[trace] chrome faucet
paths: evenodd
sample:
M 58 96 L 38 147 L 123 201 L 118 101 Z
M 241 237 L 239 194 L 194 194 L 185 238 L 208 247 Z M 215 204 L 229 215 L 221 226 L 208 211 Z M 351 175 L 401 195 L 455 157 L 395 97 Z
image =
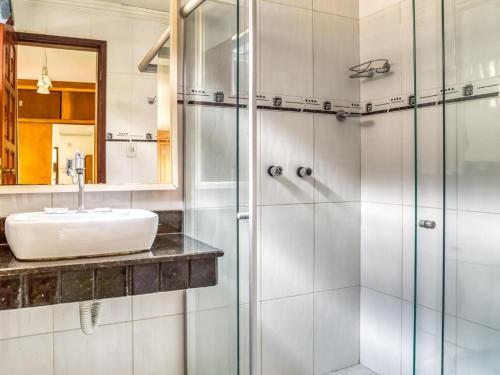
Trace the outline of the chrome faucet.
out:
M 72 180 L 74 184 L 78 182 L 79 191 L 78 192 L 78 212 L 84 212 L 84 179 L 85 165 L 84 154 L 81 152 L 75 152 L 74 167 L 73 166 L 73 160 L 68 158 L 67 163 L 67 175 L 72 177 Z

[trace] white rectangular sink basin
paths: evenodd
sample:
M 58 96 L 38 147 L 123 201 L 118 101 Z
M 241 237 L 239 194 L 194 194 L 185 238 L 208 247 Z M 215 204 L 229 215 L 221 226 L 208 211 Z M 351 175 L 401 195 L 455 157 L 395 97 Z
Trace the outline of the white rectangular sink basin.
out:
M 137 209 L 115 209 L 103 212 L 89 210 L 82 213 L 71 211 L 64 213 L 52 213 L 38 212 L 14 214 L 7 217 L 5 224 L 5 232 L 8 243 L 15 257 L 21 260 L 37 260 L 71 258 L 110 255 L 148 250 L 152 247 L 158 228 L 158 215 L 150 211 Z

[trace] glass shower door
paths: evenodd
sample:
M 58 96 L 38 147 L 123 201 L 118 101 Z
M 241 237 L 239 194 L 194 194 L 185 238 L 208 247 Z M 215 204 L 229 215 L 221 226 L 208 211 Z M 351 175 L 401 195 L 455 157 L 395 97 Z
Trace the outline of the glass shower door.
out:
M 493 0 L 472 1 L 444 0 L 444 23 L 449 26 L 444 29 L 445 42 L 454 48 L 448 65 L 454 67 L 455 80 L 447 80 L 446 87 L 458 92 L 455 97 L 450 97 L 445 104 L 447 117 L 446 123 L 455 133 L 445 137 L 444 148 L 454 155 L 447 159 L 445 165 L 450 180 L 444 191 L 448 202 L 446 232 L 453 250 L 447 254 L 444 271 L 447 275 L 445 289 L 444 337 L 443 356 L 450 359 L 443 362 L 443 374 L 457 374 L 491 375 L 500 373 L 500 171 L 500 102 L 499 98 L 500 48 L 498 37 L 500 30 L 500 2 Z
M 245 221 L 237 219 L 237 214 L 245 210 L 246 182 L 246 126 L 242 95 L 245 88 L 245 40 L 243 7 L 238 0 L 224 2 L 207 0 L 184 19 L 183 29 L 184 35 L 184 113 L 185 215 L 185 231 L 188 235 L 224 251 L 224 256 L 219 259 L 218 284 L 214 287 L 188 290 L 186 298 L 186 369 L 188 375 L 223 375 L 246 374 L 248 365 L 248 293 L 244 293 L 248 287 L 248 263 L 244 254 L 248 254 Z
M 415 231 L 415 318 L 414 374 L 492 375 L 500 373 L 500 251 L 500 103 L 499 99 L 500 49 L 497 39 L 500 28 L 500 2 L 493 0 L 472 1 L 460 0 L 414 0 L 414 7 L 416 51 L 415 60 L 417 107 L 414 112 L 416 200 Z

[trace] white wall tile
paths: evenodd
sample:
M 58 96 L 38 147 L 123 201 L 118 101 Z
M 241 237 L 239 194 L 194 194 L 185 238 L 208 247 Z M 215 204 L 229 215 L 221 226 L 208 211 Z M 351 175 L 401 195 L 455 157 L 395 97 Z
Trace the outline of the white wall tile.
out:
M 440 312 L 423 307 L 419 305 L 417 309 L 416 329 L 416 336 L 415 340 L 416 346 L 416 357 L 415 361 L 416 373 L 420 375 L 429 374 L 441 374 L 441 341 L 442 325 L 441 320 L 442 316 Z
M 136 66 L 132 67 L 132 51 L 133 47 L 132 40 L 132 22 L 124 17 L 115 16 L 104 13 L 101 15 L 96 14 L 91 18 L 92 38 L 107 41 L 107 45 L 108 73 L 121 73 L 130 74 L 136 71 Z
M 269 301 L 261 303 L 262 315 L 262 375 L 300 375 L 313 373 L 313 295 L 302 296 Z
M 352 19 L 341 16 L 318 12 L 314 12 L 314 96 L 322 98 L 330 98 L 359 101 L 360 96 L 360 84 L 359 80 L 349 78 L 348 67 L 358 65 L 360 57 L 359 52 L 359 23 L 357 19 Z
M 44 208 L 52 206 L 52 199 L 51 194 L 2 194 L 0 197 L 0 216 L 4 217 L 14 213 L 24 212 L 39 211 L 43 211 Z
M 190 42 L 185 44 L 185 64 L 186 77 L 185 86 L 191 88 L 207 88 L 225 90 L 234 90 L 236 86 L 236 68 L 234 51 L 236 50 L 236 40 L 232 38 L 237 34 L 236 25 L 235 3 L 217 2 L 209 2 L 197 10 L 196 20 L 189 20 L 185 21 L 186 29 L 186 35 L 189 35 Z M 240 33 L 243 33 L 246 16 L 241 12 Z M 244 77 L 241 82 L 248 80 Z
M 443 206 L 443 113 L 443 107 L 419 108 L 417 115 L 417 179 L 418 183 L 417 196 L 417 204 L 421 206 L 438 208 Z M 446 172 L 447 176 L 446 193 L 446 207 L 451 208 L 457 208 L 457 169 L 456 165 L 457 155 L 456 141 L 457 137 L 456 128 L 456 105 L 451 104 L 446 106 Z M 414 199 L 415 190 L 414 185 L 415 179 L 414 156 L 414 135 L 415 125 L 413 111 L 408 111 L 403 114 L 403 147 L 403 203 L 411 205 L 415 204 Z
M 401 204 L 402 200 L 402 122 L 401 113 L 392 113 L 380 115 L 370 116 L 362 120 L 361 125 L 361 199 L 365 201 L 380 202 L 397 204 Z
M 47 25 L 47 21 L 42 12 L 37 11 L 38 7 L 34 6 L 31 2 L 22 0 L 13 0 L 12 3 L 13 11 L 15 15 L 15 28 L 17 32 L 23 32 L 46 33 Z
M 85 192 L 84 205 L 86 209 L 103 208 L 103 207 L 110 208 L 130 208 L 131 203 L 131 192 Z M 72 209 L 76 208 L 78 204 L 78 193 L 53 193 L 53 207 L 64 207 Z
M 415 208 L 410 206 L 403 206 L 402 210 L 403 214 L 402 225 L 403 223 L 402 246 L 402 258 L 403 256 L 402 265 L 402 299 L 409 301 L 414 301 L 414 288 L 415 258 Z
M 495 1 L 484 1 L 464 6 L 459 2 L 455 2 L 454 13 L 447 11 L 446 17 L 455 20 L 456 39 L 454 44 L 455 48 L 458 79 L 460 81 L 470 81 L 498 76 L 500 69 L 500 63 L 498 57 L 500 54 L 500 47 L 496 42 L 495 36 L 500 32 L 500 4 Z
M 401 298 L 402 246 L 402 207 L 395 205 L 386 205 L 367 203 L 362 203 L 361 210 L 362 214 L 361 235 L 361 285 Z
M 106 142 L 106 183 L 111 184 L 121 184 L 130 183 L 132 180 L 132 165 L 129 158 L 126 155 L 126 144 L 123 142 Z
M 400 4 L 401 19 L 400 32 L 401 57 L 402 93 L 405 94 L 414 92 L 414 75 L 415 71 L 414 66 L 414 55 L 413 50 L 414 46 L 413 17 L 413 2 L 410 0 L 403 0 Z M 417 84 L 418 90 L 421 90 L 420 84 Z M 417 71 L 417 77 L 419 77 L 420 72 Z M 419 61 L 422 59 L 418 53 Z
M 261 270 L 262 296 L 264 300 L 313 292 L 313 275 L 314 265 L 313 261 L 314 247 L 313 218 L 313 205 L 288 205 L 286 206 L 272 206 L 262 207 L 261 242 Z
M 182 315 L 175 315 L 166 317 L 137 321 L 133 322 L 134 341 L 133 348 L 133 357 L 134 375 L 144 375 L 159 374 L 180 375 L 184 374 L 184 323 Z
M 496 214 L 462 211 L 457 212 L 458 217 L 456 230 L 457 238 L 457 256 L 459 261 L 492 267 L 494 267 L 500 264 L 500 255 L 497 249 L 497 245 L 500 241 L 500 234 L 498 230 L 500 223 L 500 215 Z
M 240 304 L 239 319 L 239 334 L 240 356 L 240 375 L 250 375 L 250 358 L 251 354 L 250 347 L 250 331 L 250 307 L 248 303 Z M 260 360 L 255 360 L 255 366 L 260 369 Z M 259 370 L 257 369 L 256 375 L 260 374 Z M 259 352 L 260 345 L 258 343 L 258 347 L 257 351 Z
M 417 90 L 423 90 L 442 87 L 442 49 L 443 45 L 442 40 L 441 3 L 437 3 L 432 0 L 420 0 L 415 2 L 416 12 L 416 52 L 418 68 L 417 71 Z M 456 78 L 457 68 L 455 64 L 455 38 L 454 29 L 455 25 L 454 8 L 454 1 L 444 2 L 446 19 L 445 26 L 446 74 L 446 83 L 451 84 L 456 83 Z M 411 1 L 402 2 L 403 18 L 402 20 L 406 41 L 405 47 L 413 48 L 413 27 L 412 6 Z M 413 53 L 407 48 L 403 69 L 403 82 L 407 82 L 413 80 Z M 413 85 L 402 88 L 404 92 L 410 92 Z
M 319 374 L 323 374 L 350 366 L 359 364 L 360 336 L 360 292 L 359 287 L 354 287 L 315 294 L 314 299 L 314 307 L 315 373 Z
M 136 142 L 137 150 L 137 157 L 129 158 L 132 168 L 132 176 L 131 183 L 147 183 L 154 184 L 159 182 L 158 173 L 158 147 L 157 143 L 151 142 Z
M 375 59 L 388 59 L 391 64 L 391 71 L 388 73 L 371 78 L 363 78 L 360 80 L 361 84 L 361 99 L 362 101 L 402 94 L 401 38 L 400 37 L 401 23 L 401 14 L 399 6 L 394 6 L 383 10 L 366 18 L 361 19 L 360 24 L 360 57 L 361 63 Z M 364 7 L 362 5 L 359 11 L 363 14 Z M 374 2 L 370 0 L 370 3 L 378 4 L 378 0 Z
M 314 140 L 313 129 L 313 115 L 281 112 L 277 111 L 262 111 L 261 116 L 261 132 L 260 136 L 261 158 L 259 169 L 261 189 L 260 200 L 261 205 L 300 203 L 311 203 L 313 199 L 313 177 L 302 178 L 298 177 L 296 172 L 299 167 L 313 167 L 313 144 Z M 267 174 L 268 167 L 273 165 L 283 167 L 283 174 L 278 177 L 272 177 Z
M 457 313 L 459 317 L 499 330 L 500 330 L 500 297 L 497 291 L 496 286 L 500 285 L 500 276 L 498 264 L 494 265 L 477 264 L 459 261 L 457 267 Z
M 108 72 L 107 77 L 107 96 L 106 100 L 107 106 L 107 119 L 106 128 L 107 132 L 129 132 L 131 125 L 132 80 L 131 75 Z
M 197 106 L 187 106 L 185 110 L 187 133 L 189 137 L 186 141 L 186 179 L 192 180 L 191 185 L 196 187 L 186 194 L 193 194 L 185 199 L 196 199 L 196 207 L 221 207 L 225 206 L 234 207 L 236 200 L 236 172 L 237 168 L 236 161 L 236 133 L 237 117 L 233 108 L 220 108 Z
M 417 220 L 431 220 L 436 222 L 436 228 L 431 230 L 419 227 L 417 229 L 417 300 L 418 304 L 440 311 L 442 310 L 442 287 L 443 265 L 442 259 L 443 255 L 443 217 L 442 210 L 418 207 L 417 212 Z
M 313 0 L 272 0 L 272 2 L 278 3 L 295 7 L 299 7 L 309 9 L 313 8 L 312 7 Z
M 413 347 L 414 342 L 413 338 L 414 334 L 414 316 L 413 311 L 414 307 L 412 303 L 404 301 L 402 303 L 402 353 L 401 357 L 402 365 L 401 375 L 413 375 L 413 358 L 414 354 Z
M 25 375 L 31 375 L 35 373 L 38 375 L 54 375 L 53 358 L 53 343 L 52 334 L 40 335 L 16 338 L 0 341 L 0 354 L 1 372 L 6 374 Z
M 187 373 L 195 375 L 206 375 L 233 374 L 237 373 L 236 367 L 237 349 L 237 336 L 235 331 L 237 324 L 235 306 L 187 313 L 187 331 L 186 335 L 188 356 L 187 357 Z
M 316 11 L 326 12 L 334 14 L 352 18 L 357 19 L 359 18 L 359 2 L 350 0 L 338 0 L 334 1 L 328 0 L 313 0 L 313 9 Z
M 465 320 L 457 319 L 457 363 L 456 374 L 476 374 L 481 375 L 494 374 L 500 366 L 500 334 L 499 332 Z
M 301 9 L 265 1 L 261 1 L 260 15 L 261 39 L 261 91 L 267 93 L 275 93 L 296 96 L 313 96 L 313 85 L 312 10 Z
M 118 374 L 129 375 L 133 374 L 132 365 L 132 323 L 128 322 L 113 325 L 101 326 L 91 335 L 85 335 L 79 330 L 59 332 L 54 334 L 54 357 L 55 361 L 54 366 L 56 374 L 70 374 L 74 375 L 85 374 Z
M 184 206 L 182 196 L 182 189 L 178 189 L 174 191 L 167 190 L 161 191 L 132 191 L 132 208 L 139 208 L 153 210 L 182 210 Z
M 361 167 L 361 140 L 359 119 L 349 119 L 342 123 L 337 121 L 332 115 L 314 115 L 314 182 L 315 202 L 331 202 L 360 201 Z
M 131 102 L 132 106 L 131 113 L 131 121 L 130 130 L 132 134 L 143 136 L 147 133 L 149 133 L 156 137 L 158 122 L 158 99 L 152 104 L 148 104 L 148 98 L 152 98 L 157 97 L 157 87 L 158 83 L 156 75 L 144 74 L 132 76 L 132 93 Z
M 237 291 L 237 271 L 236 267 L 237 263 L 237 238 L 235 230 L 235 222 L 236 212 L 235 208 L 207 209 L 197 210 L 195 214 L 195 219 L 194 228 L 196 228 L 195 237 L 201 241 L 224 251 L 224 256 L 218 260 L 218 287 L 199 290 L 192 290 L 188 293 L 198 297 L 197 309 L 207 309 L 234 305 Z
M 139 73 L 137 67 L 151 47 L 157 42 L 162 34 L 168 26 L 168 19 L 163 23 L 146 21 L 135 19 L 132 22 L 132 72 L 137 74 Z
M 500 199 L 498 193 L 498 187 L 500 183 L 500 173 L 498 173 L 500 162 L 500 150 L 497 146 L 500 141 L 500 130 L 497 124 L 499 100 L 495 99 L 463 103 L 458 106 L 457 123 L 457 149 L 458 209 L 486 212 L 500 212 Z
M 132 296 L 133 308 L 133 320 L 155 318 L 170 315 L 182 314 L 184 311 L 184 291 L 175 291 L 171 292 L 166 292 Z
M 103 325 L 125 322 L 132 320 L 132 297 L 121 297 L 102 300 L 102 310 L 99 323 Z M 76 330 L 80 328 L 79 303 L 75 302 L 76 303 L 58 304 L 53 306 L 54 316 L 54 331 Z
M 404 205 L 415 205 L 415 161 L 414 135 L 415 131 L 415 115 L 414 111 L 406 111 L 402 113 L 402 200 Z M 427 191 L 430 191 L 429 187 Z M 419 202 L 416 204 L 420 204 L 420 200 Z
M 347 100 L 359 100 L 359 80 L 349 78 L 348 67 L 358 65 L 359 63 L 359 25 L 358 20 L 348 18 L 326 13 L 314 12 L 314 96 L 322 98 L 331 98 Z
M 360 241 L 361 233 L 360 228 L 361 224 L 360 203 L 342 203 L 338 204 L 315 204 L 315 250 L 314 291 L 322 291 L 360 285 Z
M 387 8 L 393 7 L 398 4 L 401 0 L 359 0 L 359 6 L 360 18 L 363 18 L 371 14 L 378 12 Z
M 90 209 L 95 208 L 105 207 L 116 208 L 130 208 L 131 202 L 131 192 L 125 191 L 127 192 L 94 192 L 85 194 L 85 202 L 86 206 Z
M 0 339 L 12 338 L 16 337 L 41 334 L 51 332 L 53 323 L 52 316 L 52 306 L 42 306 L 44 307 L 24 308 L 22 309 L 6 310 L 0 312 Z
M 360 353 L 360 360 L 362 364 L 380 374 L 389 375 L 399 375 L 401 371 L 401 353 L 402 343 L 401 339 L 402 327 L 402 301 L 396 298 L 362 287 L 361 290 L 361 317 L 360 330 L 361 334 Z
M 46 19 L 46 32 L 50 35 L 57 35 L 70 37 L 89 38 L 91 37 L 91 20 L 94 15 L 90 12 L 86 12 L 81 9 L 59 7 L 57 8 L 38 8 Z

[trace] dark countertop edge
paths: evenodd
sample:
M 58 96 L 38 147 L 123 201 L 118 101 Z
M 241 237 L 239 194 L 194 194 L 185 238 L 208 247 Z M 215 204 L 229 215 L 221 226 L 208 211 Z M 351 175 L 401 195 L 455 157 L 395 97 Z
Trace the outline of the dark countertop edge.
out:
M 165 263 L 185 260 L 219 258 L 224 255 L 224 251 L 213 248 L 210 251 L 211 245 L 206 245 L 208 250 L 190 253 L 156 255 L 151 257 L 131 259 L 122 259 L 128 256 L 140 256 L 141 252 L 127 255 L 116 255 L 116 260 L 111 256 L 98 257 L 92 258 L 81 258 L 81 263 L 77 263 L 79 259 L 67 260 L 49 260 L 46 262 L 76 262 L 71 264 L 34 265 L 38 263 L 43 263 L 43 261 L 18 261 L 28 264 L 33 263 L 33 267 L 19 268 L 0 268 L 0 278 L 6 278 L 29 275 L 69 271 L 74 271 L 90 269 L 103 269 L 123 266 L 122 267 L 146 264 Z M 184 235 L 185 237 L 195 241 L 199 244 L 203 243 L 188 236 Z M 157 236 L 168 236 L 172 234 L 160 234 Z
M 212 252 L 192 254 L 179 254 L 160 256 L 149 259 L 126 260 L 126 261 L 115 260 L 100 262 L 67 265 L 47 266 L 29 268 L 6 270 L 0 270 L 0 278 L 39 274 L 55 272 L 72 271 L 91 269 L 101 269 L 117 267 L 123 267 L 136 265 L 175 262 L 181 260 L 206 259 L 222 257 L 224 254 L 221 250 L 216 252 Z

